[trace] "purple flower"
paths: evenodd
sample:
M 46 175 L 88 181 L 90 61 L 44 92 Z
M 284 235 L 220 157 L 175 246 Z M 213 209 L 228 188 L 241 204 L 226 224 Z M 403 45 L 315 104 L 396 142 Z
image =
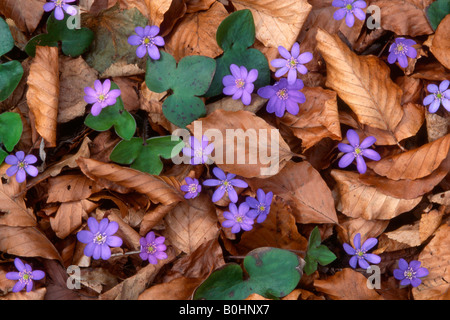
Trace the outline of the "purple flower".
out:
M 350 144 L 339 143 L 338 148 L 340 151 L 345 153 L 341 158 L 338 164 L 340 168 L 344 168 L 350 165 L 356 157 L 357 166 L 357 170 L 362 174 L 366 173 L 367 168 L 366 164 L 364 160 L 363 156 L 375 161 L 379 161 L 382 157 L 375 150 L 368 148 L 376 142 L 376 137 L 370 136 L 364 139 L 360 145 L 359 141 L 359 137 L 355 130 L 349 129 L 347 132 L 347 138 Z
M 366 253 L 371 249 L 379 242 L 376 238 L 368 238 L 361 247 L 361 234 L 359 233 L 355 235 L 353 242 L 354 248 L 348 244 L 344 242 L 343 247 L 347 254 L 352 255 L 352 257 L 349 262 L 349 263 L 352 268 L 356 268 L 358 263 L 361 268 L 366 269 L 370 266 L 368 262 L 375 264 L 380 263 L 381 259 L 378 255 Z
M 209 158 L 208 157 L 214 149 L 214 143 L 208 144 L 209 140 L 205 135 L 203 135 L 201 144 L 196 137 L 192 136 L 190 138 L 190 143 L 189 141 L 190 146 L 183 148 L 183 155 L 191 157 L 191 164 L 195 165 L 199 164 L 203 164 L 207 162 Z
M 166 45 L 164 40 L 161 36 L 157 36 L 160 31 L 159 27 L 155 26 L 147 26 L 144 28 L 140 27 L 136 27 L 135 31 L 137 35 L 131 35 L 128 39 L 129 44 L 134 46 L 138 45 L 139 46 L 136 50 L 136 54 L 139 58 L 143 58 L 146 55 L 147 51 L 151 59 L 156 60 L 160 60 L 160 53 L 158 47 Z
M 149 263 L 153 264 L 157 264 L 159 260 L 163 260 L 168 257 L 165 251 L 167 248 L 164 242 L 166 237 L 155 237 L 155 233 L 151 231 L 144 237 L 140 238 L 141 250 L 140 256 L 142 260 L 148 260 Z
M 29 154 L 26 157 L 24 151 L 19 151 L 14 155 L 8 155 L 5 159 L 5 163 L 12 165 L 6 170 L 6 174 L 10 177 L 16 175 L 16 179 L 18 183 L 23 183 L 26 179 L 26 174 L 27 174 L 35 178 L 39 173 L 37 168 L 31 164 L 37 162 L 37 158 L 33 155 Z
M 64 14 L 63 10 L 67 12 L 69 15 L 73 16 L 77 14 L 77 9 L 72 6 L 67 4 L 68 3 L 74 2 L 77 0 L 51 0 L 51 2 L 48 2 L 44 4 L 43 8 L 46 13 L 55 9 L 54 14 L 55 18 L 58 20 L 63 20 L 64 18 Z
M 366 2 L 359 0 L 335 0 L 331 3 L 333 7 L 337 7 L 341 8 L 334 12 L 333 18 L 336 20 L 342 20 L 345 16 L 345 22 L 348 27 L 353 27 L 355 21 L 354 17 L 355 17 L 362 21 L 365 20 L 365 15 L 364 11 L 360 9 L 366 7 Z
M 417 43 L 413 40 L 409 39 L 402 38 L 404 37 L 395 38 L 395 42 L 390 46 L 389 51 L 390 53 L 388 57 L 388 62 L 391 64 L 395 63 L 398 59 L 399 64 L 402 68 L 406 68 L 408 65 L 408 61 L 407 57 L 416 58 L 417 54 L 416 48 L 411 47 Z
M 230 67 L 231 75 L 227 75 L 223 77 L 222 82 L 224 86 L 223 93 L 226 95 L 232 95 L 232 99 L 236 100 L 241 99 L 244 105 L 249 105 L 251 102 L 251 94 L 254 90 L 254 86 L 253 82 L 258 78 L 258 69 L 252 69 L 248 72 L 244 65 L 239 67 L 235 64 L 231 64 Z
M 300 46 L 297 42 L 292 46 L 291 53 L 285 48 L 281 46 L 277 47 L 280 54 L 284 59 L 275 59 L 271 61 L 271 65 L 276 68 L 279 68 L 274 75 L 277 77 L 281 77 L 287 73 L 288 73 L 288 78 L 287 76 L 288 84 L 294 85 L 297 78 L 297 71 L 305 75 L 308 71 L 306 67 L 302 65 L 311 61 L 313 57 L 312 53 L 307 52 L 300 54 Z
M 180 188 L 182 191 L 187 192 L 184 197 L 187 199 L 195 198 L 201 191 L 202 187 L 197 179 L 193 179 L 189 177 L 186 177 L 185 180 L 187 184 L 186 185 L 182 185 Z
M 100 80 L 96 80 L 94 83 L 95 90 L 90 87 L 85 87 L 84 91 L 86 95 L 84 97 L 85 102 L 92 104 L 91 112 L 93 116 L 98 116 L 103 108 L 115 104 L 117 97 L 119 97 L 121 93 L 121 89 L 116 89 L 110 90 L 111 86 L 111 82 L 108 78 L 102 84 Z
M 450 111 L 450 89 L 448 89 L 450 82 L 449 80 L 445 80 L 440 83 L 439 87 L 434 84 L 428 84 L 427 89 L 431 94 L 425 97 L 423 101 L 423 105 L 430 105 L 429 110 L 430 113 L 435 113 L 438 109 L 441 103 L 447 111 Z
M 262 189 L 257 189 L 257 198 L 249 197 L 246 198 L 246 202 L 251 209 L 248 211 L 247 216 L 253 218 L 257 217 L 256 223 L 262 223 L 266 218 L 270 211 L 270 208 L 273 197 L 273 193 L 269 191 L 266 195 Z
M 398 268 L 393 271 L 394 276 L 397 280 L 401 280 L 400 285 L 406 286 L 410 284 L 414 287 L 420 286 L 422 280 L 418 278 L 428 276 L 429 272 L 425 267 L 420 267 L 421 263 L 420 261 L 414 260 L 409 263 L 405 260 L 401 258 L 398 263 Z
M 234 202 L 229 204 L 229 211 L 224 211 L 223 215 L 226 220 L 222 221 L 222 226 L 226 228 L 231 228 L 231 233 L 238 233 L 241 229 L 245 231 L 249 231 L 253 228 L 254 220 L 247 215 L 249 209 L 249 205 L 245 202 L 240 204 L 239 209 L 237 207 Z
M 274 113 L 278 117 L 282 117 L 286 111 L 294 115 L 298 114 L 299 110 L 299 106 L 298 103 L 303 103 L 307 100 L 305 96 L 300 90 L 304 87 L 302 79 L 296 79 L 293 84 L 288 84 L 288 80 L 285 78 L 281 78 L 279 82 L 275 83 L 273 86 L 269 85 L 261 88 L 257 91 L 258 95 L 266 99 L 269 99 L 266 109 L 268 113 Z
M 226 192 L 231 202 L 236 203 L 238 199 L 238 195 L 234 189 L 234 187 L 244 188 L 248 187 L 248 184 L 242 180 L 233 178 L 237 175 L 229 173 L 225 175 L 224 171 L 217 167 L 213 168 L 213 174 L 219 179 L 209 179 L 204 181 L 202 185 L 209 186 L 219 186 L 213 194 L 212 199 L 213 202 L 217 202 L 223 197 Z
M 32 270 L 31 266 L 22 262 L 19 258 L 15 258 L 14 262 L 16 269 L 20 272 L 9 272 L 5 275 L 7 279 L 12 280 L 19 280 L 14 286 L 12 290 L 14 292 L 18 292 L 26 287 L 26 291 L 29 292 L 33 289 L 33 280 L 40 280 L 45 277 L 45 273 L 40 270 Z
M 87 245 L 84 250 L 84 255 L 91 257 L 96 260 L 100 259 L 107 260 L 111 257 L 111 253 L 110 247 L 120 247 L 122 244 L 122 238 L 113 235 L 118 231 L 119 226 L 117 222 L 113 221 L 111 222 L 106 218 L 102 219 L 99 224 L 95 218 L 91 217 L 87 221 L 90 231 L 82 230 L 77 233 L 77 238 L 80 242 L 88 244 Z

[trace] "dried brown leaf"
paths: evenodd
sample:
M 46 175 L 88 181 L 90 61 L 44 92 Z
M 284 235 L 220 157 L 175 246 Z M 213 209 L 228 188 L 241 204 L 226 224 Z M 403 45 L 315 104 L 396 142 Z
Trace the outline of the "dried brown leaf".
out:
M 437 59 L 445 68 L 450 69 L 450 41 L 449 37 L 450 29 L 450 16 L 447 15 L 439 24 L 432 42 L 432 45 L 430 49 L 433 54 Z
M 50 224 L 52 229 L 55 233 L 60 239 L 64 239 L 74 231 L 81 227 L 83 218 L 87 218 L 88 214 L 94 210 L 98 205 L 93 202 L 86 200 L 81 200 L 77 201 L 74 201 L 62 203 L 58 209 L 54 217 L 50 217 Z
M 258 112 L 264 105 L 268 100 L 263 98 L 258 95 L 253 95 L 251 103 L 247 106 L 244 106 L 240 100 L 235 100 L 230 97 L 226 97 L 212 103 L 206 105 L 207 115 L 212 113 L 217 110 L 234 111 L 238 111 L 243 110 L 248 111 L 254 113 Z
M 7 183 L 0 182 L 0 225 L 7 225 L 13 227 L 27 227 L 36 226 L 36 218 L 32 210 L 26 207 L 23 197 L 15 197 L 21 190 L 20 186 L 15 179 L 12 177 L 8 179 Z
M 204 10 L 207 10 L 217 1 L 213 0 L 185 0 L 185 2 L 187 6 L 187 13 L 191 13 Z
M 28 292 L 24 291 L 16 292 L 17 293 L 12 292 L 7 295 L 0 300 L 44 300 L 47 290 L 44 286 L 43 288 L 36 289 L 32 291 Z
M 190 300 L 193 293 L 196 288 L 202 283 L 203 279 L 195 278 L 180 277 L 171 281 L 158 284 L 154 285 L 140 294 L 137 300 Z
M 91 180 L 82 175 L 60 175 L 55 177 L 48 180 L 49 183 L 47 203 L 56 202 L 67 202 L 80 200 L 88 198 L 92 194 L 97 192 L 101 190 L 101 187 Z
M 46 2 L 46 0 L 2 0 L 0 3 L 0 13 L 6 17 L 11 18 L 22 32 L 32 33 L 38 25 L 44 13 L 42 8 Z

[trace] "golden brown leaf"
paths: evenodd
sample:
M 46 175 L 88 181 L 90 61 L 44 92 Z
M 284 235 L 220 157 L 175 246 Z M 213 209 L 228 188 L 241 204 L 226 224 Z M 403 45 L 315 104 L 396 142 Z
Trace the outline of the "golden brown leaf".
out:
M 363 238 L 367 239 L 372 237 L 376 238 L 384 232 L 389 223 L 389 220 L 366 220 L 362 218 L 352 218 L 345 216 L 341 216 L 343 217 L 339 217 L 339 225 L 337 229 L 339 240 L 343 243 L 349 243 L 353 241 L 354 237 L 357 233 L 361 234 Z
M 440 23 L 436 30 L 435 35 L 433 39 L 431 48 L 430 49 L 433 54 L 442 65 L 448 69 L 450 69 L 450 41 L 449 37 L 450 29 L 450 16 L 447 15 Z
M 1 299 L 4 300 L 44 300 L 47 290 L 44 286 L 43 288 L 35 289 L 32 291 L 28 292 L 24 291 L 16 292 L 17 293 L 12 292 Z
M 340 127 L 336 93 L 330 90 L 326 90 L 319 87 L 314 88 L 305 88 L 301 91 L 305 94 L 306 99 L 305 103 L 299 105 L 300 109 L 299 113 L 294 116 L 287 112 L 280 120 L 280 122 L 290 128 L 296 137 L 302 139 L 302 146 L 306 150 L 318 143 L 321 140 L 328 137 L 334 140 L 342 140 Z
M 189 254 L 196 250 L 200 245 L 207 241 L 217 237 L 218 233 L 217 218 L 214 205 L 205 193 L 201 194 L 188 202 L 181 202 L 169 213 L 164 218 L 166 229 L 164 234 L 168 240 L 173 246 L 182 251 Z
M 295 42 L 298 35 L 312 8 L 307 0 L 287 0 L 283 1 L 269 0 L 231 0 L 237 10 L 250 9 L 254 17 L 256 32 L 256 38 L 260 41 L 267 47 L 275 47 L 282 46 L 289 50 Z
M 0 182 L 0 225 L 7 225 L 13 227 L 30 227 L 36 225 L 36 218 L 34 215 L 33 211 L 27 208 L 24 199 L 21 197 L 16 197 L 16 193 L 17 195 L 21 189 L 14 177 L 9 178 L 7 183 Z
M 80 200 L 88 198 L 92 194 L 101 190 L 101 187 L 91 180 L 82 175 L 60 175 L 55 177 L 48 180 L 49 184 L 48 192 L 49 196 L 47 200 L 48 203 L 55 202 L 67 202 Z
M 37 131 L 48 143 L 50 147 L 55 147 L 56 143 L 58 107 L 59 95 L 59 74 L 58 51 L 58 47 L 46 47 L 36 46 L 36 55 L 30 67 L 30 71 L 27 82 L 28 85 L 27 98 L 28 105 L 34 116 L 35 126 Z
M 143 292 L 139 295 L 138 300 L 190 300 L 193 293 L 196 288 L 202 283 L 203 279 L 195 278 L 180 277 L 171 281 L 158 284 L 152 286 L 148 289 Z
M 0 3 L 0 13 L 6 17 L 11 18 L 22 32 L 32 33 L 38 25 L 44 13 L 43 6 L 46 2 L 46 0 L 2 0 Z
M 333 197 L 330 190 L 325 182 L 320 175 L 307 161 L 298 163 L 290 162 L 276 175 L 265 179 L 246 179 L 251 189 L 255 191 L 260 188 L 266 191 L 271 191 L 285 200 L 290 207 L 297 223 L 307 224 L 308 223 L 338 223 Z
M 363 218 L 367 220 L 380 219 L 380 220 L 391 219 L 402 213 L 409 211 L 415 207 L 421 200 L 422 196 L 410 200 L 404 199 L 400 199 L 386 195 L 381 192 L 375 187 L 369 186 L 363 183 L 359 178 L 359 174 L 353 172 L 338 170 L 332 170 L 331 174 L 337 183 L 336 189 L 339 195 L 339 202 L 337 206 L 337 210 L 350 217 L 355 218 Z
M 160 93 L 156 93 L 148 89 L 147 85 L 143 82 L 140 88 L 140 109 L 144 110 L 148 113 L 149 121 L 152 123 L 158 124 L 170 132 L 174 131 L 177 127 L 167 120 L 163 113 L 162 108 L 163 101 L 162 100 L 167 94 L 166 92 Z
M 228 16 L 228 12 L 221 3 L 216 2 L 206 11 L 202 11 L 186 14 L 177 24 L 172 31 L 169 36 L 165 38 L 165 48 L 169 54 L 173 55 L 177 61 L 181 60 L 183 57 L 191 55 L 201 55 L 215 58 L 223 52 L 216 42 L 216 31 L 220 23 Z
M 354 53 L 340 40 L 338 36 L 331 35 L 326 31 L 319 29 L 316 37 L 318 44 L 318 48 L 326 62 L 327 66 L 327 78 L 326 85 L 337 92 L 340 98 L 342 98 L 357 115 L 359 122 L 377 128 L 393 132 L 404 115 L 400 104 L 402 93 L 400 89 L 390 78 L 390 71 L 388 67 L 375 56 L 359 56 Z
M 254 113 L 258 112 L 264 105 L 268 100 L 263 98 L 258 95 L 253 95 L 251 103 L 247 106 L 244 106 L 240 100 L 235 100 L 230 97 L 225 97 L 219 100 L 212 103 L 206 105 L 207 115 L 212 113 L 217 110 L 234 111 L 238 111 L 243 110 L 248 111 Z
M 114 208 L 105 212 L 104 218 L 107 217 L 110 221 L 114 221 L 118 223 L 119 227 L 119 231 L 118 231 L 117 235 L 123 239 L 125 245 L 132 250 L 140 250 L 140 236 L 131 226 L 124 222 L 120 215 L 120 210 Z
M 54 217 L 50 217 L 50 224 L 52 229 L 59 238 L 63 239 L 70 235 L 74 231 L 81 227 L 83 218 L 87 218 L 88 214 L 94 210 L 98 205 L 90 201 L 86 200 L 81 200 L 77 201 L 74 201 L 62 203 L 58 209 Z
M 185 2 L 187 6 L 187 13 L 191 13 L 204 10 L 207 10 L 217 1 L 213 0 L 185 0 Z
M 331 300 L 384 300 L 375 290 L 368 288 L 366 277 L 360 273 L 349 268 L 344 268 L 343 270 L 338 272 L 334 275 L 325 280 L 315 280 L 314 285 L 317 290 L 326 294 Z

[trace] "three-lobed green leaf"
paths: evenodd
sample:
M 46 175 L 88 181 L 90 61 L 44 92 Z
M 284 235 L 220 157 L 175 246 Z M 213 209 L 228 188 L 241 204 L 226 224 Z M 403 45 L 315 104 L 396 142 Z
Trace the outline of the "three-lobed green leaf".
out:
M 309 238 L 307 252 L 306 251 L 305 262 L 306 262 L 304 270 L 307 275 L 314 273 L 317 269 L 317 263 L 324 266 L 330 263 L 336 259 L 336 257 L 333 252 L 330 251 L 326 246 L 321 244 L 321 239 L 320 232 L 317 226 L 316 226 L 311 233 Z

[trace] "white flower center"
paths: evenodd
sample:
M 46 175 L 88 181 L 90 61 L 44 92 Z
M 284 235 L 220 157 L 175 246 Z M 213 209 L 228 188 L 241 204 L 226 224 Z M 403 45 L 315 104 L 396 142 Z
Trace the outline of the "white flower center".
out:
M 105 243 L 107 238 L 106 234 L 98 232 L 97 232 L 94 237 L 93 240 L 94 243 L 99 244 L 101 245 Z

